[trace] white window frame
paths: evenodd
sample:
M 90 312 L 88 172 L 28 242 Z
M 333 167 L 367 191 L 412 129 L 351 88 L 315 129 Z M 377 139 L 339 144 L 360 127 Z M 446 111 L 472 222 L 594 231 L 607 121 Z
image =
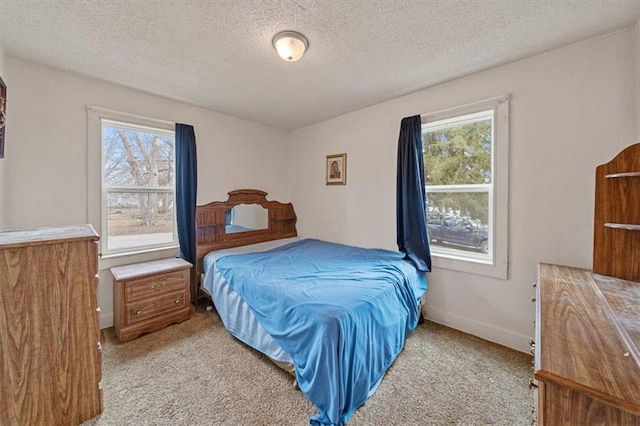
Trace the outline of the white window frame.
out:
M 484 256 L 471 253 L 461 256 L 459 250 L 432 250 L 432 263 L 434 268 L 440 268 L 504 279 L 508 277 L 508 211 L 509 139 L 509 95 L 500 97 L 442 111 L 421 115 L 422 127 L 429 123 L 439 121 L 448 120 L 455 122 L 457 117 L 470 115 L 489 110 L 493 110 L 492 171 L 492 184 L 466 185 L 426 186 L 427 198 L 430 192 L 487 192 L 489 200 L 489 222 L 491 235 L 489 249 L 491 256 L 490 261 Z
M 152 188 L 112 187 L 108 189 L 103 186 L 103 164 L 104 160 L 103 137 L 103 122 L 112 125 L 121 125 L 126 128 L 139 129 L 145 131 L 159 131 L 173 134 L 175 130 L 175 123 L 111 110 L 93 106 L 87 106 L 88 118 L 88 152 L 89 162 L 88 215 L 90 223 L 96 230 L 100 230 L 100 253 L 101 259 L 114 259 L 122 257 L 128 257 L 134 261 L 146 260 L 151 257 L 143 255 L 149 253 L 154 259 L 159 254 L 171 256 L 175 254 L 179 246 L 177 238 L 177 220 L 173 225 L 173 242 L 151 246 L 134 247 L 120 250 L 107 250 L 107 218 L 106 199 L 108 192 L 172 192 L 174 196 L 174 218 L 176 217 L 175 188 Z M 116 260 L 101 266 L 110 267 L 121 263 Z

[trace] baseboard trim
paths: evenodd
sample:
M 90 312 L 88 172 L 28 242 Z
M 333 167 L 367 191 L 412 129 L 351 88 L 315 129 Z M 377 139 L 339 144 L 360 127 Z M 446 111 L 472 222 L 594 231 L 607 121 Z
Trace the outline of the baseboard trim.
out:
M 501 345 L 526 353 L 530 353 L 530 347 L 529 340 L 533 337 L 534 333 L 532 328 L 531 336 L 525 336 L 506 330 L 450 313 L 431 307 L 423 307 L 422 311 L 425 319 L 438 323 Z M 100 313 L 100 329 L 105 329 L 113 326 L 114 317 L 113 313 Z
M 484 339 L 513 349 L 525 353 L 530 353 L 531 349 L 529 341 L 534 335 L 533 325 L 532 324 L 531 335 L 527 336 L 516 333 L 473 320 L 432 307 L 424 307 L 422 312 L 426 319 Z
M 100 316 L 100 321 L 99 319 L 100 326 L 100 330 L 105 329 L 113 326 L 113 323 L 114 317 L 113 313 L 102 313 L 101 311 Z

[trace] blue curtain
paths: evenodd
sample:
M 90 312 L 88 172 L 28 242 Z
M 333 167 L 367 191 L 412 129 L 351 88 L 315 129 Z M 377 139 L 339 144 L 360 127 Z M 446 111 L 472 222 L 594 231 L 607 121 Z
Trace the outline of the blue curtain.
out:
M 417 116 L 403 118 L 401 122 L 398 145 L 397 175 L 397 242 L 399 250 L 404 253 L 406 258 L 412 261 L 418 270 L 431 272 L 431 258 L 427 233 L 423 146 L 421 127 L 421 117 Z
M 196 260 L 196 247 L 195 220 L 197 185 L 197 160 L 195 135 L 193 126 L 185 124 L 176 123 L 175 130 L 176 165 L 176 196 L 177 218 L 178 236 L 180 248 L 178 255 L 194 265 Z

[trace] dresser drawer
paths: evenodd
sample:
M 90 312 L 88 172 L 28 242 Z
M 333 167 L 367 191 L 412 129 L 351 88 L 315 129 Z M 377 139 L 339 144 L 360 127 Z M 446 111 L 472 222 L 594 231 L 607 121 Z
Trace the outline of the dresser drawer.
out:
M 128 304 L 125 313 L 125 324 L 130 325 L 144 321 L 150 318 L 187 307 L 187 303 L 184 288 L 182 292 L 171 293 L 151 299 Z
M 131 302 L 142 299 L 146 300 L 166 294 L 184 290 L 186 286 L 186 281 L 188 278 L 188 272 L 182 271 L 176 271 L 167 273 L 154 275 L 141 278 L 133 279 L 128 280 L 125 284 L 124 295 L 126 302 Z

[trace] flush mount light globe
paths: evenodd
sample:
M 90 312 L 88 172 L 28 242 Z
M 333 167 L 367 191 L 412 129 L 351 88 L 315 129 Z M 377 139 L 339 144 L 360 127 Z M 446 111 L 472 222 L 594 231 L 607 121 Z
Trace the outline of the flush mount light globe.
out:
M 280 57 L 286 61 L 293 62 L 298 60 L 301 58 L 308 47 L 308 40 L 301 34 L 294 31 L 282 31 L 274 36 L 273 41 L 273 45 Z

